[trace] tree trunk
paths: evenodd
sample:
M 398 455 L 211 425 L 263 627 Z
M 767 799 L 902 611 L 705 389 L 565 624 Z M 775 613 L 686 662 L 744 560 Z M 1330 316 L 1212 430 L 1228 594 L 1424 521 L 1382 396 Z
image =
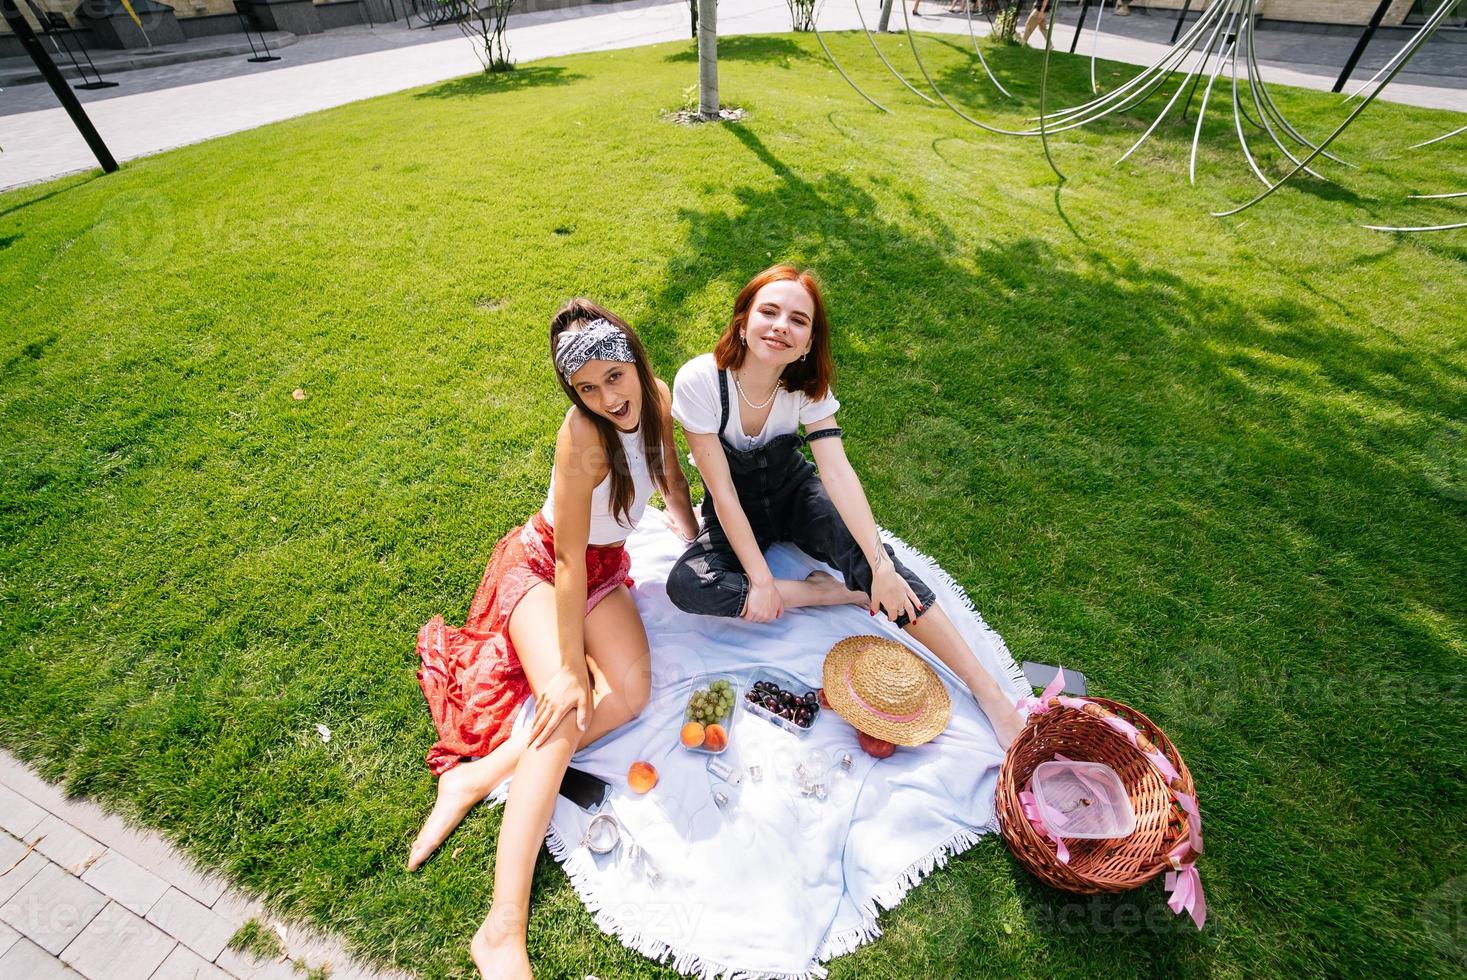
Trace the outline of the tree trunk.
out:
M 719 106 L 717 67 L 717 47 L 716 0 L 697 0 L 699 9 L 697 30 L 699 62 L 699 115 L 706 120 L 718 118 Z

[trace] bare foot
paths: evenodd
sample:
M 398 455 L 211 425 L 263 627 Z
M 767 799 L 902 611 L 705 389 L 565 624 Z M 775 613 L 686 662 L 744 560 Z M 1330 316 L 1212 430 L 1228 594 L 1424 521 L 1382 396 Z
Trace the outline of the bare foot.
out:
M 1001 746 L 1006 752 L 1025 726 L 1025 721 L 1023 717 L 1016 709 L 1006 706 L 999 706 L 991 710 L 984 708 Z
M 507 929 L 499 928 L 492 924 L 495 918 L 492 912 L 475 934 L 471 942 L 470 955 L 484 980 L 532 980 L 532 974 L 523 936 Z
M 462 763 L 443 773 L 438 779 L 435 804 L 411 847 L 406 869 L 416 871 L 459 824 L 471 809 L 488 795 L 503 779 L 504 750 L 512 744 L 512 740 L 498 747 L 490 755 L 475 761 Z
M 868 606 L 869 600 L 866 594 L 846 588 L 843 582 L 823 570 L 814 570 L 805 578 L 806 582 L 820 587 L 828 597 L 830 605 L 850 604 Z

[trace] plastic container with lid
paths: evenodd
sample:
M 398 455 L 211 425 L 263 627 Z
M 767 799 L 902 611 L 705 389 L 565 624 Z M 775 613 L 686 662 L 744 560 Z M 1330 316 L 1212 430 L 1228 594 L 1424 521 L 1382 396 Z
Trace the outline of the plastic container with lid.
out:
M 1134 831 L 1136 824 L 1135 812 L 1124 786 L 1115 771 L 1105 764 L 1070 760 L 1051 760 L 1036 767 L 1029 786 L 1048 831 L 1059 837 L 1078 839 L 1106 839 L 1127 837 Z
M 790 673 L 773 668 L 762 668 L 754 674 L 746 691 L 740 699 L 745 710 L 764 720 L 796 735 L 802 737 L 808 733 L 821 712 L 812 688 Z M 759 689 L 766 683 L 793 696 L 795 706 L 803 706 L 806 710 L 809 722 L 803 726 L 766 706 L 763 699 L 770 696 Z
M 726 682 L 729 695 L 729 706 L 714 719 L 714 723 L 721 724 L 731 743 L 734 718 L 736 713 L 735 707 L 742 699 L 742 691 L 737 679 L 731 675 L 717 674 L 706 674 L 695 679 L 694 692 L 690 692 L 688 710 L 691 711 L 691 697 L 693 693 L 707 692 L 718 681 Z M 713 755 L 722 754 L 727 748 L 727 742 L 722 748 L 711 749 L 704 743 L 697 746 L 683 746 L 691 752 Z M 689 720 L 685 711 L 684 721 Z

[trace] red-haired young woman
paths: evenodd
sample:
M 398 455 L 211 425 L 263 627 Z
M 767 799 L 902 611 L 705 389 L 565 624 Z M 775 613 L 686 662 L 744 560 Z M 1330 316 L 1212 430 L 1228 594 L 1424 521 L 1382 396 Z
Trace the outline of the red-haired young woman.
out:
M 928 648 L 962 678 L 989 719 L 1002 746 L 1007 747 L 1022 727 L 1022 718 L 940 608 L 930 587 L 904 566 L 881 540 L 865 493 L 844 452 L 835 414 L 839 405 L 830 388 L 835 373 L 830 351 L 830 329 L 818 284 L 810 272 L 779 264 L 755 276 L 736 297 L 732 318 L 714 351 L 687 362 L 674 381 L 672 416 L 681 424 L 707 491 L 702 506 L 704 528 L 671 571 L 667 585 L 669 599 L 683 611 L 767 622 L 794 607 L 856 603 L 884 613 Z M 775 580 L 762 553 L 776 541 L 787 541 L 842 572 L 843 583 L 820 571 L 803 580 Z M 816 463 L 812 465 L 799 450 L 807 442 Z

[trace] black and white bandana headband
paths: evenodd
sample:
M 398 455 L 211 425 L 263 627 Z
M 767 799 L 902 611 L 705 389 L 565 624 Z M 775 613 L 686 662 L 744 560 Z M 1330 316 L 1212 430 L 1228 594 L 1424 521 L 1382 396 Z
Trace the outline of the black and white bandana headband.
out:
M 597 318 L 577 332 L 563 332 L 558 336 L 555 363 L 562 376 L 567 380 L 591 359 L 632 363 L 635 359 L 628 340 L 624 332 L 604 318 Z

